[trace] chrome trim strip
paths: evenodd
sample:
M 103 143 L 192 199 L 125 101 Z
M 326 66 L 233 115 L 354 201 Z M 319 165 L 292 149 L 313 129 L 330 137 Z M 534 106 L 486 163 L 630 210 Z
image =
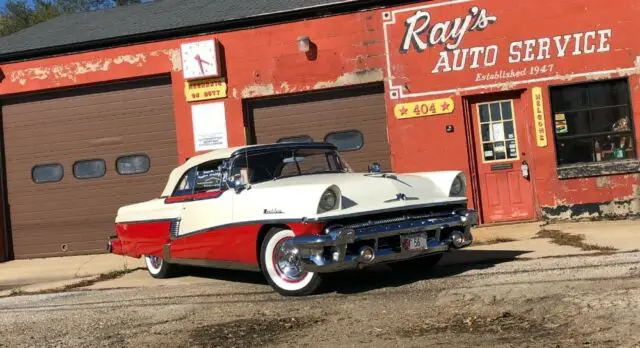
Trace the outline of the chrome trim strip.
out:
M 259 272 L 260 268 L 256 265 L 246 264 L 238 262 L 226 261 L 218 261 L 199 259 L 171 259 L 171 264 L 185 265 L 190 266 L 202 267 L 223 269 Z
M 415 204 L 407 204 L 400 206 L 382 209 L 351 213 L 344 213 L 344 210 L 337 210 L 342 214 L 338 215 L 320 216 L 312 218 L 307 218 L 307 221 L 312 222 L 321 222 L 329 220 L 333 220 L 346 218 L 357 217 L 365 215 L 371 215 L 390 212 L 401 211 L 412 209 L 428 208 L 437 206 L 441 207 L 452 206 L 460 206 L 467 203 L 467 198 L 461 198 L 461 199 L 450 201 L 444 201 Z

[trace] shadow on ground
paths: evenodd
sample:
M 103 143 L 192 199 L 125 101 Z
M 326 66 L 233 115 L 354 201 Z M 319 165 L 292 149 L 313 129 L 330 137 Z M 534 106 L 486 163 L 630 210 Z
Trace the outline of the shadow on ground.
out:
M 428 270 L 416 269 L 408 269 L 401 272 L 393 272 L 386 266 L 381 265 L 373 267 L 367 271 L 350 271 L 330 276 L 324 290 L 326 292 L 333 292 L 341 294 L 355 294 L 383 288 L 398 287 L 430 279 L 446 278 L 464 273 L 471 270 L 489 269 L 500 263 L 512 262 L 519 256 L 527 253 L 530 251 L 503 251 L 471 250 L 467 249 L 445 254 L 436 267 Z
M 376 265 L 363 270 L 346 271 L 327 275 L 323 293 L 354 294 L 387 287 L 398 287 L 429 279 L 444 278 L 464 273 L 470 270 L 478 270 L 491 268 L 498 264 L 513 261 L 519 256 L 527 253 L 530 251 L 505 251 L 471 250 L 467 249 L 445 254 L 436 268 L 428 270 L 412 269 L 402 272 L 392 272 L 386 265 Z M 191 267 L 185 267 L 184 275 L 235 282 L 268 285 L 261 273 Z

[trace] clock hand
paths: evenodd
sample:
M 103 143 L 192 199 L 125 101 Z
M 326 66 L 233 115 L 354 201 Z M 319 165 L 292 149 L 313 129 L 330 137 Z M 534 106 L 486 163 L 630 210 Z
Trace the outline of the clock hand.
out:
M 197 60 L 202 74 L 204 75 L 203 61 L 200 56 L 199 54 L 194 57 L 194 59 L 196 59 L 196 62 Z

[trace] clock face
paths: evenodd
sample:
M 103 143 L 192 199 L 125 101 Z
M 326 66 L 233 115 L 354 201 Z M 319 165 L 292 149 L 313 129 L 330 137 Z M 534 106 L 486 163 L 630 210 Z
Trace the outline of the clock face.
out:
M 193 79 L 209 77 L 219 77 L 219 68 L 216 43 L 215 40 L 205 40 L 202 41 L 187 43 L 181 45 L 181 49 L 183 70 L 184 79 Z

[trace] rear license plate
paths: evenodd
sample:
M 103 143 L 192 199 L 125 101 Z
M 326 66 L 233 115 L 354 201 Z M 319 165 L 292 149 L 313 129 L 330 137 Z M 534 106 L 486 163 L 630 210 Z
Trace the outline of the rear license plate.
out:
M 427 235 L 423 233 L 418 234 L 414 234 L 403 237 L 402 244 L 403 249 L 407 251 L 419 251 L 428 249 Z

